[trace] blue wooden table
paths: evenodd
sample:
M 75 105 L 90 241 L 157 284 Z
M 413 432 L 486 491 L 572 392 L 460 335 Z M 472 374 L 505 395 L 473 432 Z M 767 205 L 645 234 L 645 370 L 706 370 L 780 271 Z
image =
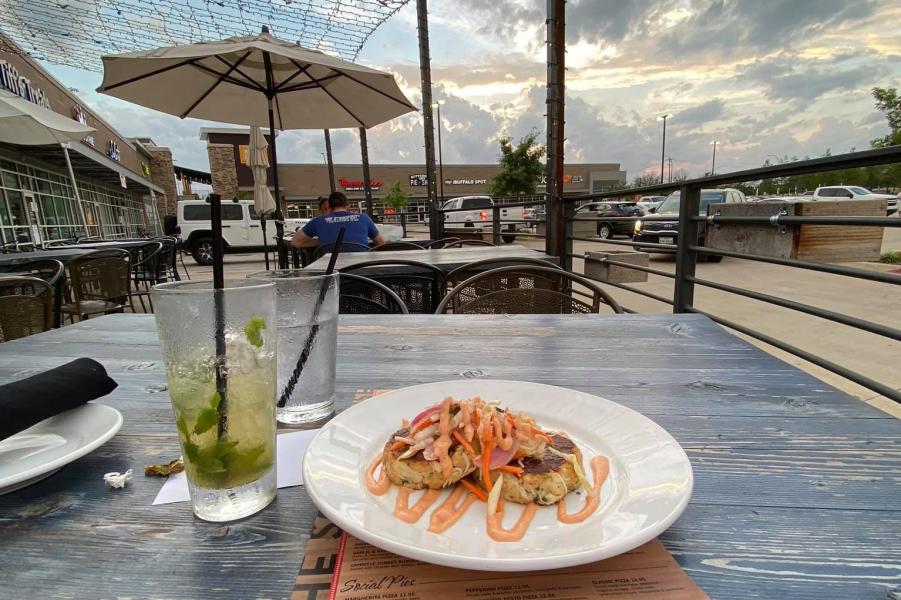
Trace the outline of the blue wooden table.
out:
M 691 576 L 712 598 L 821 598 L 886 600 L 888 590 L 901 588 L 901 422 L 837 390 L 733 336 L 704 317 L 695 315 L 519 316 L 341 316 L 337 384 L 339 408 L 346 408 L 360 392 L 456 378 L 505 378 L 567 386 L 618 401 L 647 415 L 669 430 L 687 450 L 695 471 L 695 491 L 687 511 L 661 539 Z M 285 598 L 290 595 L 315 513 L 303 488 L 281 489 L 275 505 L 239 523 L 218 526 L 193 519 L 188 503 L 150 507 L 162 481 L 142 477 L 143 465 L 168 461 L 179 454 L 152 315 L 114 315 L 0 345 L 0 382 L 9 381 L 85 355 L 100 360 L 121 386 L 103 401 L 122 410 L 126 421 L 120 433 L 104 446 L 42 482 L 0 498 L 0 563 L 3 575 L 0 598 L 158 597 L 163 598 Z M 135 469 L 135 480 L 123 491 L 104 488 L 102 473 Z

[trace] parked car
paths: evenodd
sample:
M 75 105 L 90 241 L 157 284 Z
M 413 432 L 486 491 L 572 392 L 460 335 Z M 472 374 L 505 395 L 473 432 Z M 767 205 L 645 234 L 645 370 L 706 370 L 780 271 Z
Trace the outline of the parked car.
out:
M 597 219 L 596 232 L 597 237 L 607 239 L 617 235 L 631 236 L 638 218 L 642 217 L 645 213 L 636 203 L 628 202 L 593 202 L 580 207 L 574 212 L 574 217 L 591 218 Z M 605 221 L 604 217 L 635 217 L 635 220 L 617 220 Z
M 862 200 L 886 200 L 887 204 L 886 213 L 887 217 L 898 211 L 898 197 L 890 194 L 885 194 L 875 193 L 863 187 L 850 185 L 852 186 L 827 186 L 819 187 L 813 192 L 813 200 L 841 200 L 845 199 Z
M 259 214 L 257 215 L 252 201 L 222 202 L 222 226 L 226 253 L 258 252 L 264 250 L 263 235 Z M 210 204 L 204 200 L 184 200 L 178 202 L 177 221 L 178 225 L 177 230 L 182 240 L 182 247 L 190 251 L 197 264 L 208 265 L 213 264 L 212 239 L 212 228 L 210 218 Z M 310 219 L 285 219 L 285 233 L 291 233 L 306 224 Z M 276 229 L 274 223 L 267 223 L 268 248 L 274 248 Z
M 443 213 L 445 226 L 455 226 L 472 227 L 482 229 L 491 229 L 493 221 L 493 214 L 494 200 L 489 196 L 465 196 L 449 200 L 442 205 L 442 210 L 456 210 L 456 212 Z M 517 222 L 525 221 L 522 207 L 515 207 L 505 208 L 501 205 L 500 214 L 502 238 L 505 243 L 512 243 L 515 239 L 515 234 Z
M 676 191 L 667 196 L 656 212 L 656 218 L 636 221 L 634 231 L 633 240 L 641 242 L 676 246 L 678 237 L 678 219 L 680 203 L 680 193 Z M 737 189 L 729 188 L 727 189 L 705 189 L 701 191 L 699 212 L 700 216 L 706 214 L 710 205 L 724 203 L 746 203 L 745 195 Z M 706 255 L 706 259 L 710 262 L 720 262 L 723 258 L 719 256 Z M 699 241 L 699 246 L 704 244 L 703 229 Z M 641 250 L 640 246 L 636 246 L 635 250 Z
M 636 203 L 646 213 L 654 213 L 656 210 L 664 200 L 666 196 L 641 196 Z

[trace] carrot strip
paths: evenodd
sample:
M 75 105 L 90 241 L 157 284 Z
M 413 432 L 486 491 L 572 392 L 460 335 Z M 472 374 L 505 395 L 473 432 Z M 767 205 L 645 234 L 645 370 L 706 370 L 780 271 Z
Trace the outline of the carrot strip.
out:
M 399 450 L 407 446 L 406 442 L 401 441 L 397 441 L 390 447 L 391 451 L 394 451 Z
M 451 433 L 464 448 L 470 456 L 475 457 L 476 453 L 472 447 L 459 432 L 459 431 L 455 429 Z
M 533 433 L 538 436 L 543 438 L 550 444 L 554 443 L 552 437 L 548 434 L 537 429 L 533 429 Z
M 477 498 L 483 502 L 487 501 L 488 496 L 485 492 L 466 480 L 460 480 L 459 483 L 463 485 L 467 490 Z
M 489 466 L 490 466 L 490 456 L 494 448 L 494 441 L 491 429 L 489 427 L 482 449 L 482 479 L 487 491 L 490 491 L 492 485 Z
M 524 469 L 520 467 L 511 465 L 504 465 L 498 468 L 501 471 L 512 473 L 518 476 L 520 476 L 524 473 Z

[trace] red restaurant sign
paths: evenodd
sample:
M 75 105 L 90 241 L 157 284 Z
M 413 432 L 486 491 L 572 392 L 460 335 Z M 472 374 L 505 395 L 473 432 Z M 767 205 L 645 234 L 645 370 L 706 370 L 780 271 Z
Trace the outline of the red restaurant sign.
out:
M 339 181 L 340 185 L 347 191 L 365 191 L 365 182 L 362 180 L 349 180 L 345 178 L 340 178 Z M 378 180 L 370 180 L 370 186 L 373 191 L 378 191 L 384 183 Z

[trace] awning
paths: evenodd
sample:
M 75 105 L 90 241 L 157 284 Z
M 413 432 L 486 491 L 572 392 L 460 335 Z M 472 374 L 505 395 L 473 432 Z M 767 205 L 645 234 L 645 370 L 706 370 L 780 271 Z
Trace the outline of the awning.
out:
M 70 157 L 76 177 L 82 177 L 102 182 L 114 187 L 120 187 L 120 174 L 129 180 L 129 189 L 133 189 L 135 185 L 149 189 L 161 194 L 165 193 L 162 188 L 94 149 L 80 142 L 69 143 Z M 49 145 L 45 146 L 13 146 L 22 154 L 39 159 L 65 172 L 66 166 L 62 148 L 58 145 Z
M 174 168 L 174 172 L 177 179 L 181 179 L 184 178 L 193 183 L 196 183 L 212 185 L 212 178 L 210 173 L 176 165 Z

